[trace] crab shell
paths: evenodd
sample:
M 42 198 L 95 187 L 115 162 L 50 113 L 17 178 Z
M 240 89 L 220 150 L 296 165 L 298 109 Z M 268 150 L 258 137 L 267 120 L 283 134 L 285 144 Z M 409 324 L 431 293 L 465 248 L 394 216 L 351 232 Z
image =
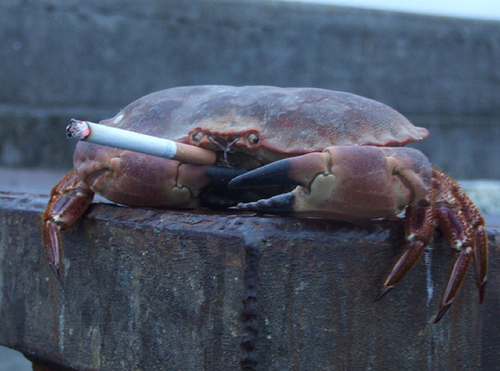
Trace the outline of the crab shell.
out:
M 264 86 L 233 87 L 229 86 L 193 86 L 168 89 L 144 96 L 127 106 L 114 117 L 100 122 L 102 124 L 178 141 L 213 150 L 219 155 L 218 165 L 249 169 L 253 169 L 280 159 L 312 152 L 320 152 L 330 146 L 400 146 L 426 138 L 429 132 L 424 128 L 416 127 L 395 110 L 379 102 L 348 93 L 312 88 L 283 88 Z M 194 208 L 198 206 L 197 195 L 212 181 L 204 175 L 206 168 L 119 149 L 105 147 L 79 141 L 74 156 L 75 173 L 95 192 L 114 202 L 137 206 Z M 230 164 L 224 164 L 225 156 Z

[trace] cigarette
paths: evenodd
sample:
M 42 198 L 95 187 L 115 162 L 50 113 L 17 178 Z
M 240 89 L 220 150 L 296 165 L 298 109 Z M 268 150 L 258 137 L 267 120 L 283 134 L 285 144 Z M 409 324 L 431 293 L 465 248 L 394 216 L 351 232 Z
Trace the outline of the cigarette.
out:
M 113 127 L 98 124 L 87 121 L 83 121 L 72 119 L 66 129 L 66 136 L 71 139 L 75 139 L 105 146 L 119 148 L 165 158 L 177 160 L 184 163 L 200 165 L 214 165 L 216 158 L 215 153 L 209 150 L 198 147 L 169 140 Z

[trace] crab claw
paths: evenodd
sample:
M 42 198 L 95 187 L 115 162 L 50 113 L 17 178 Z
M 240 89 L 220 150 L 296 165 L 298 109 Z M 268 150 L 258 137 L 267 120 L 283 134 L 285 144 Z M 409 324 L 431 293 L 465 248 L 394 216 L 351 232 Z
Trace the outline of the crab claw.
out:
M 428 191 L 432 176 L 432 168 L 427 158 L 419 151 L 409 148 L 399 148 L 364 146 L 338 146 L 326 148 L 322 153 L 311 153 L 278 161 L 236 177 L 229 184 L 229 188 L 246 188 L 277 185 L 298 185 L 293 191 L 255 202 L 238 205 L 241 209 L 260 213 L 312 215 L 347 220 L 378 218 L 395 215 L 422 199 Z

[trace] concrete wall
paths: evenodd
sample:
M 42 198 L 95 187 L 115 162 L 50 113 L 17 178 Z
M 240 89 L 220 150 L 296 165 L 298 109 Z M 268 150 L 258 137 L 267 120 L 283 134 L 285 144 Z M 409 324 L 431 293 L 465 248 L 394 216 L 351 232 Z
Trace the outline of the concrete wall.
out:
M 418 125 L 428 126 L 432 137 L 420 146 L 437 165 L 459 178 L 500 178 L 500 167 L 496 162 L 500 155 L 500 51 L 500 23 L 354 9 L 333 6 L 262 1 L 145 0 L 139 4 L 134 0 L 95 1 L 59 0 L 11 0 L 0 2 L 0 166 L 70 168 L 73 144 L 65 139 L 63 128 L 70 117 L 97 120 L 110 116 L 134 99 L 153 91 L 173 86 L 197 84 L 266 84 L 284 86 L 311 86 L 350 91 L 379 100 L 396 108 Z

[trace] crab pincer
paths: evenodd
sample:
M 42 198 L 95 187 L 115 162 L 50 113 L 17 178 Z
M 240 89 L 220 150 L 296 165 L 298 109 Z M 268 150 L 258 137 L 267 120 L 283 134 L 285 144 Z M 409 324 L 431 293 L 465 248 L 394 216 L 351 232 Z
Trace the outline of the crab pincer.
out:
M 392 148 L 368 146 L 338 146 L 327 148 L 323 151 L 285 159 L 275 162 L 234 178 L 229 184 L 229 188 L 244 188 L 274 185 L 298 185 L 293 191 L 251 203 L 243 203 L 239 205 L 240 209 L 261 213 L 323 216 L 340 220 L 355 220 L 385 217 L 400 213 L 409 205 L 416 203 L 426 195 L 430 185 L 432 169 L 429 162 L 423 154 L 410 148 Z

